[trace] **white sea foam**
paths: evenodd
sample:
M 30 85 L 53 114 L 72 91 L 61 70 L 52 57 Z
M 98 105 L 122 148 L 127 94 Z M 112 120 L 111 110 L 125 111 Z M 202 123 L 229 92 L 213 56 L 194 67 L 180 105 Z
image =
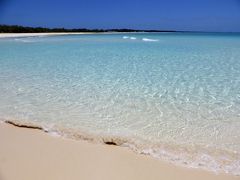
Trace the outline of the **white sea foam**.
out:
M 16 38 L 13 40 L 25 43 L 31 43 L 36 41 L 25 39 L 27 38 Z
M 50 131 L 49 134 L 54 137 L 60 137 L 63 136 L 56 131 Z
M 150 147 L 152 148 L 142 149 L 133 145 L 127 145 L 129 148 L 141 154 L 149 155 L 155 158 L 166 161 L 171 162 L 180 166 L 208 170 L 206 171 L 211 171 L 216 173 L 220 173 L 222 172 L 232 174 L 238 176 L 240 175 L 240 163 L 239 154 L 237 159 L 234 159 L 231 154 L 225 154 L 225 156 L 214 154 L 208 154 L 200 151 L 198 152 L 185 152 L 180 148 L 181 149 L 176 148 L 175 150 L 162 147 L 156 148 Z
M 123 39 L 127 39 L 136 40 L 138 38 L 135 37 L 123 36 Z
M 138 38 L 135 37 L 123 36 L 123 39 L 127 39 L 136 40 Z
M 152 39 L 144 38 L 141 40 L 149 42 L 156 42 L 160 40 L 156 39 Z

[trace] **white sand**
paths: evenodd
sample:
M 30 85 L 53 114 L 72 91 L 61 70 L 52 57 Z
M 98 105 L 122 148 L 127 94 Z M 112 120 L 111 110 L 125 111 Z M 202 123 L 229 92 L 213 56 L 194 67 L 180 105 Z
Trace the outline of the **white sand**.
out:
M 39 130 L 20 128 L 4 123 L 0 123 L 0 180 L 72 180 L 76 179 L 87 180 L 161 180 L 223 180 L 240 179 L 240 177 L 232 176 L 224 174 L 217 175 L 209 172 L 198 170 L 179 167 L 154 159 L 148 156 L 136 154 L 126 148 L 120 147 L 89 143 L 84 141 L 76 141 L 59 137 L 53 137 Z
M 49 36 L 64 35 L 79 34 L 94 34 L 92 33 L 82 33 L 78 32 L 80 33 L 0 33 L 0 38 L 7 38 L 22 37 L 27 37 L 42 36 Z

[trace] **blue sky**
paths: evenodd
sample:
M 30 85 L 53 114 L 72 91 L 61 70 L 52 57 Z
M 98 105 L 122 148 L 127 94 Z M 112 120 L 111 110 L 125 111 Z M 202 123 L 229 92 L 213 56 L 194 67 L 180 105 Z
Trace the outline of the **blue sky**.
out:
M 27 26 L 59 27 L 72 28 L 122 28 L 145 29 L 191 30 L 194 31 L 236 31 L 240 32 L 240 0 L 0 0 L 0 24 L 15 24 Z

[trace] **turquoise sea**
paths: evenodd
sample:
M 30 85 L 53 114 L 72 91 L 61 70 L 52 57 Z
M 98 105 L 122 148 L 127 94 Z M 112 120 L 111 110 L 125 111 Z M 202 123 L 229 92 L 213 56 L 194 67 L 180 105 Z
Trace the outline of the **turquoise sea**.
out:
M 50 133 L 77 139 L 86 139 L 99 142 L 113 140 L 121 146 L 126 146 L 139 153 L 148 154 L 152 156 L 175 164 L 218 172 L 223 172 L 240 175 L 240 34 L 226 33 L 132 33 L 128 34 L 108 34 L 74 35 L 15 38 L 0 39 L 0 120 L 16 120 L 22 123 L 35 123 L 42 126 Z

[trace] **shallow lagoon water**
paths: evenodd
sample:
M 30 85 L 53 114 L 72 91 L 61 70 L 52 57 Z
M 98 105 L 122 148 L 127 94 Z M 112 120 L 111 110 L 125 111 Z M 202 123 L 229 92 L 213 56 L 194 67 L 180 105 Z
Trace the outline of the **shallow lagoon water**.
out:
M 131 148 L 138 152 L 147 154 L 179 164 L 192 167 L 199 167 L 218 172 L 222 171 L 240 175 L 240 38 L 240 34 L 223 34 L 165 33 L 125 34 L 68 35 L 62 36 L 16 38 L 0 39 L 0 118 L 4 120 L 17 120 L 23 123 L 28 122 L 36 123 L 54 131 L 58 131 L 57 127 L 64 127 L 67 133 L 69 128 L 75 132 L 85 132 L 101 137 L 115 137 L 124 139 L 123 145 Z

